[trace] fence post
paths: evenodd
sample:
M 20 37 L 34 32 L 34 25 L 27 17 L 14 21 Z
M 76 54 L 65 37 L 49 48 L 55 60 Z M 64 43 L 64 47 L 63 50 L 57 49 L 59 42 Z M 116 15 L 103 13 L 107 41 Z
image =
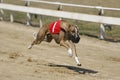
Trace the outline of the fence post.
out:
M 31 14 L 29 13 L 27 13 L 27 24 L 26 25 L 30 26 L 31 24 Z M 25 1 L 25 6 L 29 6 L 30 5 L 30 1 Z
M 31 17 L 30 13 L 27 13 L 27 25 L 30 26 L 31 24 Z
M 0 9 L 1 17 L 2 22 L 4 19 L 4 13 L 3 9 Z M 0 0 L 0 3 L 3 3 L 3 0 Z
M 100 39 L 105 39 L 105 31 L 104 24 L 100 24 Z
M 30 1 L 25 1 L 25 6 L 29 6 L 30 5 Z
M 40 21 L 39 19 L 40 28 L 43 26 L 42 17 L 40 14 Z
M 3 9 L 0 9 L 1 15 L 1 19 L 3 22 L 4 18 L 4 13 Z
M 101 23 L 100 26 L 100 39 L 105 39 L 105 29 L 104 24 Z M 98 15 L 102 16 L 103 14 L 104 16 L 104 10 L 101 8 L 100 7 Z
M 14 19 L 12 11 L 10 14 L 10 22 L 14 22 Z
M 63 8 L 61 3 L 59 3 L 57 10 L 60 11 L 62 11 Z M 59 20 L 62 20 L 62 18 L 59 18 Z

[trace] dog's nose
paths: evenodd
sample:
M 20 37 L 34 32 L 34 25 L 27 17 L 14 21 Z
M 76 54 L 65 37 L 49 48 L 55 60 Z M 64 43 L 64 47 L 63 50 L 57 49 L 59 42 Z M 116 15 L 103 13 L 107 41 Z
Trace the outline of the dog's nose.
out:
M 75 43 L 78 43 L 80 41 L 80 37 L 79 36 L 75 37 L 77 36 L 72 36 L 70 40 Z

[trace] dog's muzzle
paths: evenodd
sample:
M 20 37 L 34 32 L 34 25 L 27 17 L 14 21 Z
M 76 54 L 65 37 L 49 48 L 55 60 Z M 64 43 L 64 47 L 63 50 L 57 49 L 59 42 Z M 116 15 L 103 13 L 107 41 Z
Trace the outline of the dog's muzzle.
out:
M 77 36 L 73 35 L 75 36 L 71 35 L 70 40 L 74 43 L 78 43 L 80 41 L 80 37 L 78 36 Z

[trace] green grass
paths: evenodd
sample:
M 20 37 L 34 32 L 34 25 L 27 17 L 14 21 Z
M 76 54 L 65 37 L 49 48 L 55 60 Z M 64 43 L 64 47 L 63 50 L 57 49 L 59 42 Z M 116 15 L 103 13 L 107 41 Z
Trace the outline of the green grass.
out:
M 58 1 L 67 3 L 80 4 L 86 5 L 97 6 L 111 7 L 120 8 L 120 0 L 56 0 Z M 100 24 L 96 23 L 86 22 L 82 21 L 78 21 L 77 24 L 75 20 L 67 19 L 65 19 L 71 22 L 72 24 L 76 24 L 78 25 L 80 30 L 80 34 L 85 35 L 91 35 L 97 37 L 99 37 L 100 31 Z M 63 11 L 78 12 L 82 13 L 91 14 L 97 15 L 98 14 L 98 10 L 97 9 L 93 9 L 81 8 L 69 7 L 63 6 Z M 106 38 L 116 40 L 120 40 L 120 26 L 113 26 L 111 31 L 110 32 L 107 28 L 106 31 Z M 26 17 L 26 13 L 18 12 L 12 12 L 14 14 L 14 19 L 16 22 L 25 23 L 26 23 L 27 18 Z M 31 3 L 31 5 L 29 6 L 36 7 L 51 9 L 55 10 L 57 9 L 57 5 L 52 5 L 37 3 Z M 4 3 L 7 3 L 19 5 L 23 5 L 23 6 L 25 5 L 24 1 L 20 0 L 4 0 Z M 120 11 L 105 11 L 105 14 L 103 15 L 107 16 L 120 17 Z M 44 24 L 58 19 L 59 18 L 47 16 L 43 16 L 43 22 Z M 33 15 L 31 22 L 32 20 L 32 24 L 38 26 L 39 24 L 39 15 L 36 20 Z M 9 15 L 11 12 L 11 11 L 5 11 L 5 20 L 9 21 Z M 55 0 L 46 0 L 49 1 L 57 1 Z

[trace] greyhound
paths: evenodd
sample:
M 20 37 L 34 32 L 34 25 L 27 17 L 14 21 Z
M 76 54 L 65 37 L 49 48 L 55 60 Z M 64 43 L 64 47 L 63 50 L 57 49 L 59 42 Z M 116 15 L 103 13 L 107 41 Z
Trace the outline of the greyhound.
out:
M 60 46 L 64 46 L 68 51 L 69 56 L 72 57 L 74 52 L 74 57 L 75 61 L 78 66 L 81 66 L 80 62 L 79 62 L 77 53 L 76 52 L 76 48 L 75 43 L 78 43 L 80 40 L 79 31 L 77 26 L 74 26 L 67 22 L 68 21 L 63 20 L 59 20 L 54 22 L 52 22 L 54 28 L 55 30 L 55 25 L 56 27 L 58 21 L 61 22 L 59 23 L 60 27 L 60 31 L 57 33 L 51 33 L 50 28 L 50 24 L 42 25 L 44 26 L 40 28 L 38 33 L 33 33 L 34 40 L 28 47 L 28 49 L 31 49 L 33 45 L 38 44 L 40 44 L 42 41 L 51 42 L 53 38 L 57 44 L 60 44 Z M 53 32 L 53 29 L 52 30 Z

